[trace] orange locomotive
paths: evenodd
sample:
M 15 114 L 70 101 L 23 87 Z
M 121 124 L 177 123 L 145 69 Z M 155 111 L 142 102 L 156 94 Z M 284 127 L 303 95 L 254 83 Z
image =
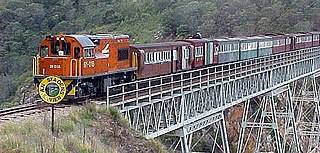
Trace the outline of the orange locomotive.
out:
M 90 95 L 103 93 L 106 91 L 106 87 L 113 84 L 117 84 L 133 80 L 136 72 L 136 63 L 136 59 L 132 59 L 132 57 L 136 58 L 135 54 L 132 54 L 129 49 L 129 36 L 125 35 L 112 35 L 108 34 L 88 35 L 61 35 L 48 36 L 40 43 L 37 57 L 34 58 L 33 63 L 33 68 L 34 82 L 37 88 L 42 80 L 49 76 L 59 76 L 65 84 L 66 88 L 66 98 L 71 99 L 83 97 Z

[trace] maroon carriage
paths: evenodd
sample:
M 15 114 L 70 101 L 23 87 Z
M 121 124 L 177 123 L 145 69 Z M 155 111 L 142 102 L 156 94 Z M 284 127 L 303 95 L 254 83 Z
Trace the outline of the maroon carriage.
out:
M 310 32 L 312 35 L 312 45 L 313 47 L 318 46 L 320 45 L 320 32 Z
M 294 50 L 306 48 L 308 48 L 312 47 L 312 34 L 310 33 L 300 33 L 296 34 L 293 34 L 289 35 L 293 43 L 293 46 L 292 46 Z
M 173 57 L 171 61 L 172 62 L 172 66 L 171 68 L 172 72 L 175 72 L 183 70 L 187 70 L 192 68 L 190 55 L 191 49 L 191 43 L 179 41 L 175 42 L 166 42 L 168 43 L 165 43 L 171 47 L 172 54 L 172 58 Z
M 203 66 L 217 63 L 217 53 L 215 53 L 213 40 L 209 39 L 187 39 L 183 40 L 177 40 L 191 43 L 192 44 L 190 52 L 190 57 L 192 68 L 195 68 Z
M 275 54 L 283 52 L 290 51 L 292 49 L 291 46 L 292 41 L 289 36 L 282 34 L 268 34 L 266 35 L 272 37 L 272 54 Z
M 150 43 L 148 44 L 138 44 L 130 45 L 130 50 L 137 54 L 138 70 L 136 77 L 138 79 L 142 78 L 146 78 L 154 76 L 162 75 L 171 73 L 171 57 L 171 47 L 169 44 L 163 43 Z

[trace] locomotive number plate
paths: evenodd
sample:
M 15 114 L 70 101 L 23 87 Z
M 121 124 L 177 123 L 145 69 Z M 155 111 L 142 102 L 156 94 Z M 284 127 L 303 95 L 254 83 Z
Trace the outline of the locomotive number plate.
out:
M 89 62 L 84 62 L 84 68 L 90 68 L 95 67 L 95 62 L 93 61 L 87 61 Z

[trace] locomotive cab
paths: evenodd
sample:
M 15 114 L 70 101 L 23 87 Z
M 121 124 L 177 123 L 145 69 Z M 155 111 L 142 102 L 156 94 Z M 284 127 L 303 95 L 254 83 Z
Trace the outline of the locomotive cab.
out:
M 48 36 L 40 43 L 38 53 L 38 66 L 37 71 L 35 75 L 41 75 L 48 76 L 52 75 L 63 76 L 81 76 L 83 72 L 82 66 L 93 67 L 94 62 L 91 62 L 82 64 L 82 61 L 89 61 L 86 59 L 94 59 L 94 49 L 95 45 L 91 42 L 89 38 L 79 35 L 58 35 L 54 36 Z

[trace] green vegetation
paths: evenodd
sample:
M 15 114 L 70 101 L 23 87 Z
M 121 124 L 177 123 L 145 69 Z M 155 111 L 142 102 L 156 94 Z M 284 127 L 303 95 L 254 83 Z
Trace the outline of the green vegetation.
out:
M 154 140 L 147 140 L 144 138 L 137 132 L 129 128 L 127 123 L 114 108 L 99 108 L 94 105 L 90 105 L 83 108 L 71 112 L 68 116 L 56 121 L 55 134 L 52 136 L 50 129 L 50 122 L 41 122 L 41 118 L 39 121 L 27 121 L 23 123 L 12 124 L 12 123 L 4 125 L 0 130 L 0 153 L 21 152 L 21 153 L 38 152 L 70 152 L 81 153 L 96 152 L 100 153 L 109 152 L 163 152 L 161 144 Z
M 88 1 L 80 0 L 0 0 L 0 92 L 0 102 L 13 102 L 17 103 L 22 97 L 22 93 L 27 91 L 20 89 L 30 87 L 32 83 L 30 82 L 31 72 L 32 57 L 36 54 L 37 46 L 42 38 L 46 35 L 62 33 L 117 33 L 130 35 L 132 43 L 139 43 L 163 41 L 179 38 L 183 38 L 195 34 L 198 30 L 204 37 L 231 36 L 245 36 L 276 32 L 289 33 L 300 31 L 310 31 L 315 30 L 320 31 L 319 21 L 320 15 L 320 4 L 319 0 L 218 0 L 214 1 L 210 0 L 111 0 L 92 0 Z M 33 96 L 29 91 L 27 97 Z

